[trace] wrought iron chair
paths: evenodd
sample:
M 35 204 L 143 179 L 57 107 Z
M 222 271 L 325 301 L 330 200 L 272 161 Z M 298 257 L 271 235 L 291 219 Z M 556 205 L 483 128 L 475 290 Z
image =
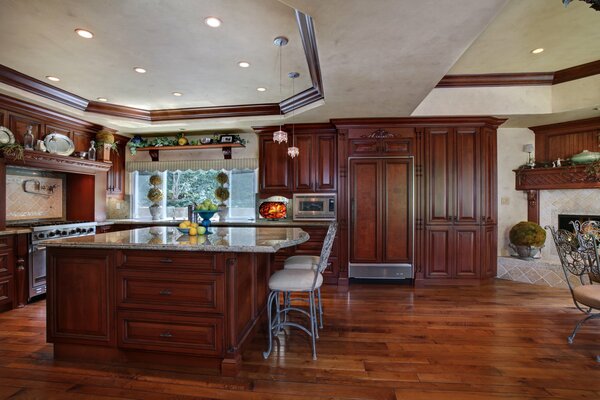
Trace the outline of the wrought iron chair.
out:
M 331 234 L 326 236 L 324 242 L 318 264 L 316 268 L 298 269 L 283 269 L 273 274 L 269 280 L 270 292 L 267 301 L 268 323 L 268 349 L 262 354 L 265 359 L 269 357 L 273 347 L 273 337 L 278 335 L 286 326 L 297 328 L 308 334 L 312 342 L 312 350 L 313 360 L 317 359 L 316 351 L 317 323 L 317 308 L 315 298 L 315 292 L 321 287 L 323 280 L 322 272 L 327 268 L 327 262 L 333 246 L 337 224 L 333 223 Z M 308 293 L 308 311 L 304 309 L 291 304 L 290 297 L 294 293 Z M 308 317 L 310 324 L 310 329 L 296 322 L 287 319 L 290 312 L 297 312 Z M 283 294 L 283 304 L 280 303 L 280 294 Z M 275 315 L 273 315 L 273 308 L 275 308 Z
M 600 312 L 592 312 L 600 310 L 600 285 L 593 285 L 593 283 L 600 283 L 600 257 L 598 253 L 598 241 L 600 241 L 600 226 L 594 221 L 589 221 L 582 224 L 578 222 L 573 223 L 574 232 L 563 230 L 556 230 L 552 227 L 546 227 L 552 234 L 571 295 L 575 306 L 587 316 L 577 323 L 572 333 L 568 338 L 568 342 L 572 344 L 580 327 L 590 319 L 600 318 Z M 571 280 L 571 276 L 575 276 L 582 285 L 575 286 Z

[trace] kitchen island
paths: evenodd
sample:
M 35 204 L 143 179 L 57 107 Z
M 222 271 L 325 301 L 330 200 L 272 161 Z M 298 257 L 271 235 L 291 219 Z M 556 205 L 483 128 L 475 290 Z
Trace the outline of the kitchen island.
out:
M 236 375 L 244 344 L 250 341 L 265 310 L 273 255 L 281 249 L 307 242 L 309 235 L 299 228 L 249 228 L 245 227 L 215 228 L 212 235 L 192 237 L 180 234 L 176 228 L 162 226 L 50 241 L 46 242 L 48 250 L 47 339 L 54 344 L 54 358 L 100 362 L 136 362 L 192 368 L 218 367 L 223 375 Z

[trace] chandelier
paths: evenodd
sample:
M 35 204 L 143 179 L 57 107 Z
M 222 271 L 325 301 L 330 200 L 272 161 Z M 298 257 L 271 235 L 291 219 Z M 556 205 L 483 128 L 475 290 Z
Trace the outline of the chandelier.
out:
M 600 11 L 600 0 L 581 0 L 579 1 L 584 1 L 588 4 L 590 4 L 590 8 Z M 569 5 L 569 3 L 573 0 L 562 0 L 563 3 L 565 7 Z
M 277 36 L 273 42 L 275 46 L 279 47 L 279 85 L 280 99 L 282 95 L 282 47 L 288 44 L 288 38 L 281 36 Z M 288 134 L 282 128 L 281 121 L 282 115 L 281 106 L 280 109 L 280 122 L 279 129 L 273 133 L 273 141 L 279 144 L 283 143 L 288 141 Z
M 292 159 L 299 155 L 299 148 L 294 145 L 290 146 L 292 147 L 288 147 L 288 151 L 287 149 L 288 154 Z M 296 78 L 298 78 L 300 74 L 297 72 L 290 72 L 288 75 L 289 78 L 292 79 L 292 97 L 296 96 L 295 95 L 295 87 L 294 83 Z M 294 136 L 295 128 L 295 127 L 292 121 L 292 123 L 292 139 L 294 142 L 295 138 L 295 134 Z M 292 115 L 291 119 L 293 120 L 294 115 L 294 111 L 292 108 Z

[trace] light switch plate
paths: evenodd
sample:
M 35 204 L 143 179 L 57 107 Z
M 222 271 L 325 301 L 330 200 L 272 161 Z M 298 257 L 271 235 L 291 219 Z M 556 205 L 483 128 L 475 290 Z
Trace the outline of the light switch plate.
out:
M 508 197 L 501 197 L 501 205 L 509 205 L 510 203 L 510 198 Z

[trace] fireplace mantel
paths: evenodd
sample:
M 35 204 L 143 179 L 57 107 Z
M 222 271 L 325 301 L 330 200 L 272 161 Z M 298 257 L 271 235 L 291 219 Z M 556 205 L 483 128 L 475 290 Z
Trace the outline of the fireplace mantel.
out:
M 570 189 L 581 189 L 600 188 L 600 181 L 589 179 L 586 173 L 586 165 L 580 165 L 576 166 L 571 166 L 551 168 L 521 169 L 514 170 L 516 179 L 515 186 L 516 190 L 530 191 L 531 190 L 547 190 Z

